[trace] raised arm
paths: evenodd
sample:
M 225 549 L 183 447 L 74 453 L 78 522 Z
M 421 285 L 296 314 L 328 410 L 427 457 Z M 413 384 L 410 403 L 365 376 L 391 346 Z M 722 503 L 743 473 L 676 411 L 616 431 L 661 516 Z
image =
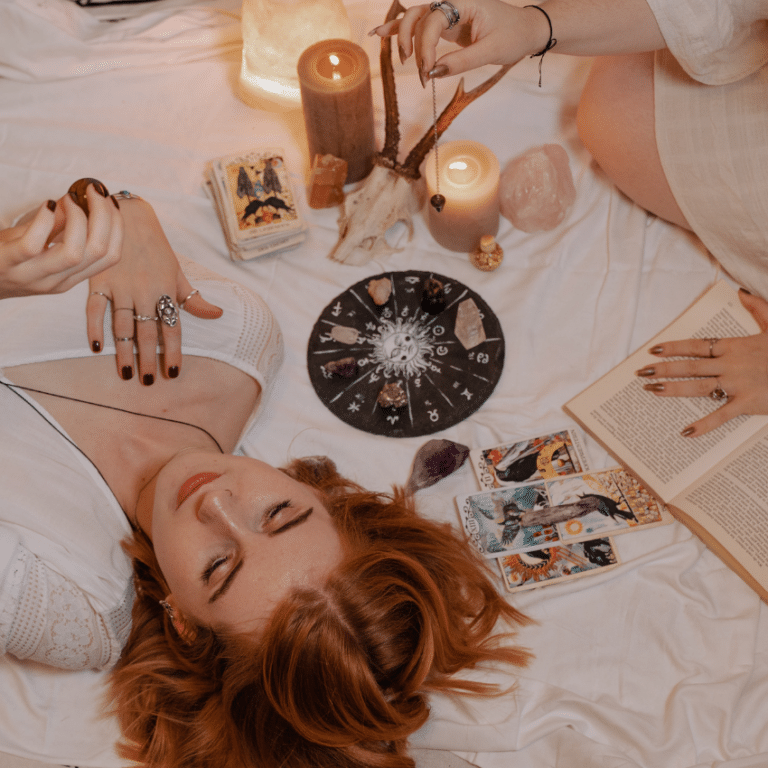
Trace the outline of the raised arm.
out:
M 429 4 L 413 6 L 399 19 L 377 28 L 371 32 L 383 36 L 397 34 L 401 60 L 405 61 L 414 53 L 423 84 L 431 76 L 439 77 L 458 74 L 486 64 L 513 64 L 524 57 L 539 54 L 550 42 L 550 18 L 557 52 L 585 56 L 631 53 L 656 50 L 665 46 L 658 24 L 646 0 L 548 0 L 537 5 L 547 13 L 533 7 L 521 7 L 498 0 L 451 0 L 460 15 L 460 23 L 449 30 L 447 15 L 439 10 L 432 12 Z M 436 47 L 440 37 L 463 46 L 436 59 Z

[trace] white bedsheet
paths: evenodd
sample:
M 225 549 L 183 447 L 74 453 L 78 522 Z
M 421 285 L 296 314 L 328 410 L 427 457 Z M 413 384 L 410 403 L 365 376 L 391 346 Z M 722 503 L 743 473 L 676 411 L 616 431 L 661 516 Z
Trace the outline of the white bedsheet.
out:
M 166 0 L 123 22 L 102 23 L 68 0 L 1 0 L 0 11 L 0 226 L 47 198 L 60 196 L 79 176 L 97 176 L 112 190 L 128 189 L 152 201 L 175 249 L 260 292 L 280 320 L 288 348 L 281 380 L 252 433 L 247 452 L 276 464 L 296 455 L 327 453 L 357 481 L 378 489 L 406 480 L 415 451 L 427 438 L 396 440 L 371 436 L 339 422 L 317 399 L 306 372 L 306 343 L 321 308 L 349 285 L 386 269 L 417 268 L 447 274 L 479 291 L 502 321 L 507 345 L 505 369 L 494 395 L 471 419 L 439 435 L 479 448 L 568 424 L 560 406 L 668 323 L 714 280 L 718 271 L 694 239 L 649 216 L 616 192 L 593 165 L 577 138 L 572 118 L 589 62 L 548 54 L 543 64 L 543 88 L 538 88 L 537 60 L 523 62 L 454 122 L 444 139 L 474 138 L 491 147 L 502 164 L 529 147 L 555 141 L 567 150 L 578 194 L 572 212 L 554 232 L 530 235 L 515 230 L 504 218 L 498 239 L 507 256 L 494 274 L 475 271 L 464 255 L 446 252 L 434 243 L 419 215 L 411 242 L 398 230 L 403 251 L 362 267 L 341 266 L 325 258 L 337 238 L 336 211 L 310 211 L 303 192 L 308 150 L 300 112 L 255 111 L 234 95 L 240 65 L 238 7 L 234 0 L 221 0 L 215 5 Z M 435 698 L 430 722 L 414 738 L 414 746 L 453 750 L 480 766 L 528 768 L 754 768 L 768 765 L 768 619 L 760 600 L 679 524 L 617 538 L 623 565 L 605 575 L 524 593 L 514 602 L 539 622 L 520 633 L 520 642 L 536 651 L 536 661 L 519 675 L 519 692 L 496 700 Z M 310 230 L 306 243 L 292 252 L 239 264 L 229 261 L 215 212 L 201 185 L 208 160 L 243 149 L 282 145 Z M 114 754 L 115 722 L 100 719 L 100 675 L 51 673 L 51 685 L 31 699 L 19 693 L 24 667 L 4 659 L 0 664 L 0 751 L 44 761 L 110 768 L 122 765 Z M 405 151 L 430 124 L 431 94 L 420 87 L 412 62 L 396 67 Z M 457 523 L 453 495 L 477 489 L 470 469 L 466 468 L 422 494 L 425 513 Z M 354 29 L 377 71 L 377 43 L 364 34 L 384 18 L 386 2 L 349 3 Z M 373 84 L 379 143 L 384 129 L 380 79 Z M 456 84 L 452 79 L 438 82 L 438 101 L 445 104 Z M 607 465 L 611 460 L 591 442 L 594 464 Z M 508 685 L 506 672 L 484 674 Z M 488 74 L 469 75 L 468 88 Z

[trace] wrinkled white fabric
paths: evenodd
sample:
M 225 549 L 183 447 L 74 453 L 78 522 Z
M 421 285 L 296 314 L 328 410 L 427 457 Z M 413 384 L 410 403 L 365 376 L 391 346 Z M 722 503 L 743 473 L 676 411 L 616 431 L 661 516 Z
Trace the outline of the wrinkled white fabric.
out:
M 217 57 L 241 46 L 240 3 L 232 0 L 215 3 L 205 3 L 183 0 L 150 4 L 140 14 L 130 13 L 130 17 L 106 23 L 91 11 L 66 0 L 1 0 L 0 5 L 0 77 L 33 82 L 85 76 L 120 68 L 154 65 L 160 60 L 165 67 L 195 60 Z M 21 48 L 8 42 L 20 39 L 26 41 Z
M 566 425 L 562 405 L 667 325 L 715 279 L 717 270 L 697 239 L 643 213 L 609 184 L 578 141 L 573 117 L 590 62 L 553 54 L 545 59 L 543 87 L 538 88 L 538 60 L 524 60 L 454 120 L 445 138 L 479 140 L 496 154 L 502 166 L 530 147 L 557 142 L 567 151 L 576 189 L 575 204 L 562 224 L 548 233 L 525 235 L 503 219 L 496 239 L 506 252 L 502 266 L 492 274 L 475 270 L 465 254 L 449 253 L 434 243 L 420 214 L 415 215 L 413 241 L 402 230 L 391 233 L 403 250 L 360 268 L 333 263 L 326 257 L 338 239 L 337 209 L 312 210 L 306 205 L 304 169 L 310 166 L 299 110 L 285 114 L 246 107 L 235 94 L 241 52 L 203 58 L 165 67 L 162 42 L 156 42 L 156 63 L 99 72 L 93 76 L 33 83 L 0 79 L 0 219 L 22 213 L 46 198 L 63 194 L 76 176 L 95 175 L 111 189 L 129 189 L 151 200 L 175 249 L 260 293 L 275 313 L 285 334 L 287 354 L 280 382 L 243 447 L 248 454 L 277 465 L 300 455 L 330 454 L 343 472 L 366 487 L 383 490 L 408 478 L 415 452 L 429 437 L 394 440 L 343 425 L 319 400 L 307 375 L 307 339 L 322 309 L 350 285 L 390 270 L 420 269 L 456 279 L 479 293 L 499 317 L 507 343 L 504 369 L 491 399 L 466 421 L 436 435 L 479 449 Z M 518 638 L 536 653 L 536 663 L 522 673 L 518 695 L 486 700 L 434 698 L 430 721 L 413 744 L 461 751 L 482 768 L 762 768 L 768 764 L 768 610 L 683 528 L 677 525 L 616 537 L 622 564 L 611 572 L 510 598 L 539 621 Z M 59 764 L 123 768 L 112 747 L 117 736 L 114 719 L 100 719 L 103 673 L 29 670 L 35 665 L 15 661 L 0 667 L 0 750 Z M 245 149 L 280 146 L 309 232 L 305 244 L 289 252 L 242 263 L 231 263 L 214 209 L 201 186 L 209 160 Z M 412 62 L 395 63 L 403 156 L 432 124 L 432 97 L 422 89 Z M 371 58 L 377 136 L 382 139 L 385 112 L 376 70 L 379 45 L 365 33 L 384 19 L 390 0 L 361 0 L 347 5 L 358 42 Z M 420 505 L 429 517 L 458 524 L 453 497 L 478 489 L 468 465 L 421 494 Z M 455 77 L 436 81 L 438 107 L 449 102 L 457 85 Z M 57 49 L 40 67 L 45 73 L 67 64 L 66 50 Z M 606 466 L 610 457 L 587 441 L 596 466 Z M 471 89 L 493 70 L 467 74 L 465 86 Z M 134 44 L 115 42 L 110 56 L 118 58 Z M 48 695 L 45 709 L 29 691 L 38 688 Z M 26 38 L 9 41 L 21 50 Z

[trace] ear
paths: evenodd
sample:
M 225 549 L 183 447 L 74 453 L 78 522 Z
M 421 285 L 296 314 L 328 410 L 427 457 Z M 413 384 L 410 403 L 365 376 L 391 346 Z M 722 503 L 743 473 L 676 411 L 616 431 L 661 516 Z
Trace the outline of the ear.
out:
M 196 637 L 197 632 L 195 626 L 178 607 L 173 594 L 170 594 L 160 603 L 166 612 L 173 627 L 180 639 L 187 643 L 193 642 Z

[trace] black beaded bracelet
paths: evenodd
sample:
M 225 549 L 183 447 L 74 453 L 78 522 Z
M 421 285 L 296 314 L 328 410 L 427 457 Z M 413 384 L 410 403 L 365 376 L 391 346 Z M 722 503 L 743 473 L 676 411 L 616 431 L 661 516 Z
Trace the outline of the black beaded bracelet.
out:
M 556 45 L 557 41 L 553 36 L 553 27 L 551 19 L 548 13 L 541 7 L 537 5 L 526 5 L 525 8 L 534 8 L 543 13 L 547 20 L 549 27 L 549 39 L 545 47 L 538 53 L 531 55 L 530 58 L 540 57 L 539 66 L 539 87 L 542 87 L 542 70 L 543 58 L 546 53 Z

